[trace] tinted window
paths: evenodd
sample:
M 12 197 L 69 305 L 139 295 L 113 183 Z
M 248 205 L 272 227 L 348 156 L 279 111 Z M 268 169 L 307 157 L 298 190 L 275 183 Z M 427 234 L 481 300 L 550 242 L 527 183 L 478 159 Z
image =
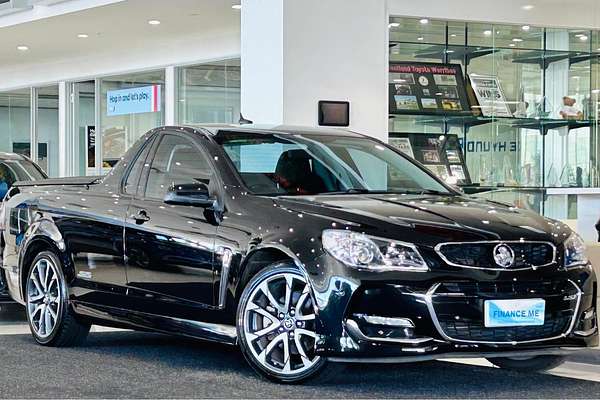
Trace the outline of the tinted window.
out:
M 200 149 L 189 140 L 180 136 L 172 135 L 167 135 L 162 138 L 152 162 L 145 193 L 146 197 L 157 199 L 163 199 L 169 187 L 179 184 L 188 184 L 198 182 L 206 183 L 208 185 L 212 176 L 212 167 Z
M 4 197 L 9 188 L 17 181 L 27 181 L 45 179 L 46 175 L 31 162 L 26 160 L 2 160 L 0 163 L 0 199 Z
M 124 185 L 124 189 L 125 193 L 133 195 L 137 194 L 141 183 L 140 178 L 141 177 L 145 167 L 149 167 L 146 161 L 149 152 L 151 147 L 152 138 L 144 143 L 143 148 L 138 153 L 133 165 L 128 173 L 127 178 Z
M 30 161 L 26 160 L 4 160 L 0 162 L 3 166 L 13 174 L 17 181 L 34 180 L 46 179 L 47 177 L 45 173 L 40 170 L 37 166 Z
M 446 187 L 416 165 L 390 148 L 368 138 L 311 134 L 307 135 L 291 135 L 221 132 L 217 137 L 217 141 L 221 144 L 245 183 L 252 192 L 258 194 L 285 194 L 308 195 L 322 193 L 354 191 L 391 192 L 433 191 L 448 193 Z

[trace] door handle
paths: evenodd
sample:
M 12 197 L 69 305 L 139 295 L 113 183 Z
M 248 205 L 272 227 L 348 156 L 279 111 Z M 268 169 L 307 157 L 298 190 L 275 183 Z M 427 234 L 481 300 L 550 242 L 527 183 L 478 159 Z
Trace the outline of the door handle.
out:
M 143 210 L 139 210 L 137 214 L 131 216 L 132 219 L 135 220 L 136 224 L 140 225 L 146 222 L 150 221 L 150 218 L 147 212 L 148 211 L 141 209 Z

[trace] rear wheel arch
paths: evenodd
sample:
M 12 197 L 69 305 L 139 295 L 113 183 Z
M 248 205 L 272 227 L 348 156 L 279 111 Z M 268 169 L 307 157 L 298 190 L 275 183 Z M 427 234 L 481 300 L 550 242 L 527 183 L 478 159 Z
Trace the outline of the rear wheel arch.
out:
M 68 282 L 73 278 L 74 274 L 70 261 L 67 255 L 64 251 L 60 251 L 58 245 L 53 242 L 50 238 L 43 236 L 38 236 L 33 238 L 28 242 L 21 258 L 20 267 L 20 279 L 21 293 L 24 300 L 25 298 L 26 284 L 31 264 L 38 254 L 44 251 L 49 251 L 55 254 L 61 262 L 60 268 L 61 267 L 66 280 Z

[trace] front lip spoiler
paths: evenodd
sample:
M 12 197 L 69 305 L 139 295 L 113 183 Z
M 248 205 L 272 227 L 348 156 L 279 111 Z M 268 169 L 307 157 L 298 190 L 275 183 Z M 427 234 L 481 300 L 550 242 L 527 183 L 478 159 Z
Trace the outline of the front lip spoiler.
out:
M 579 351 L 589 349 L 586 347 L 578 347 L 568 348 L 552 348 L 536 350 L 505 351 L 491 352 L 454 352 L 435 354 L 431 354 L 411 356 L 377 357 L 328 357 L 327 360 L 331 362 L 342 363 L 399 363 L 409 363 L 423 361 L 430 361 L 442 359 L 454 359 L 459 358 L 463 359 L 482 358 L 511 357 L 516 357 L 550 355 L 564 356 L 571 354 L 575 351 Z

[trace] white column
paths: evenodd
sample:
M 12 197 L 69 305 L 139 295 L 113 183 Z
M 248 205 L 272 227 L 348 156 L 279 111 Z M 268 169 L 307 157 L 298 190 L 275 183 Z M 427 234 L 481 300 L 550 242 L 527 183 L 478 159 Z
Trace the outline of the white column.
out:
M 241 104 L 244 117 L 257 123 L 267 123 L 314 126 L 318 124 L 318 100 L 341 100 L 350 102 L 350 129 L 387 140 L 388 102 L 387 75 L 388 52 L 387 45 L 387 0 L 242 0 L 241 37 L 242 86 L 241 91 Z
M 38 140 L 38 99 L 37 95 L 38 91 L 36 88 L 32 87 L 30 90 L 30 156 L 31 160 L 37 163 L 38 159 L 38 150 L 37 146 Z
M 59 176 L 62 177 L 68 176 L 72 174 L 72 163 L 74 156 L 72 151 L 72 147 L 68 145 L 69 141 L 67 136 L 69 131 L 69 122 L 71 99 L 70 92 L 67 87 L 67 83 L 63 81 L 58 83 L 58 144 L 59 166 Z
M 174 66 L 169 66 L 165 68 L 165 125 L 172 126 L 176 124 L 176 111 L 177 103 L 176 95 L 177 85 L 176 74 L 176 70 Z

